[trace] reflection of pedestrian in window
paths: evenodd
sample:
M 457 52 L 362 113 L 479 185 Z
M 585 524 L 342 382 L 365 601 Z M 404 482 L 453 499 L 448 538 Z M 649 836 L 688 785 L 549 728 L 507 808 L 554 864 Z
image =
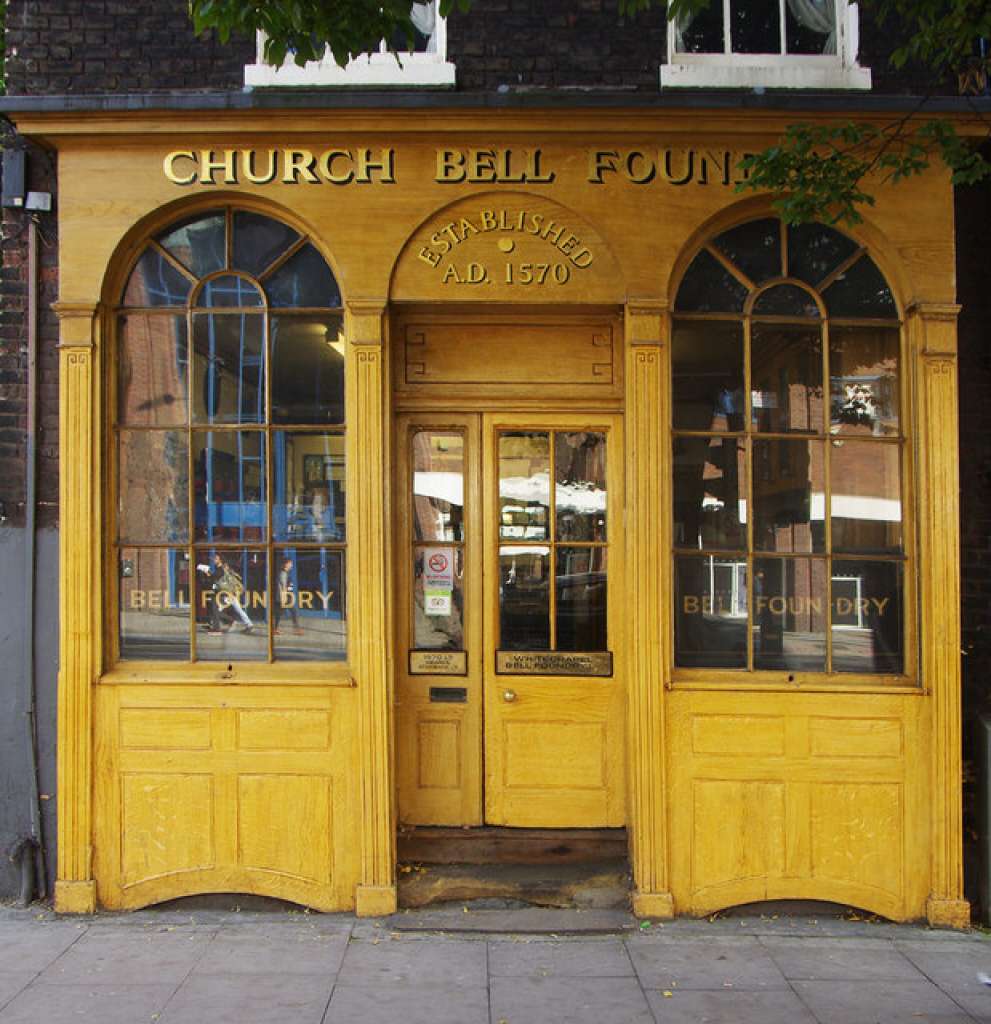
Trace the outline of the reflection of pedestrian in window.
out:
M 279 570 L 277 579 L 278 587 L 278 601 L 274 611 L 274 631 L 277 636 L 280 632 L 279 626 L 283 612 L 287 609 L 292 620 L 295 633 L 300 636 L 303 632 L 299 623 L 297 604 L 292 577 L 293 559 L 285 558 Z
M 254 625 L 239 601 L 244 589 L 243 583 L 240 577 L 223 559 L 219 553 L 214 553 L 211 566 L 198 565 L 197 569 L 204 573 L 210 581 L 213 598 L 210 607 L 210 635 L 220 635 L 222 631 L 220 616 L 223 611 L 232 619 L 236 615 L 241 621 L 244 627 L 243 632 L 251 633 Z

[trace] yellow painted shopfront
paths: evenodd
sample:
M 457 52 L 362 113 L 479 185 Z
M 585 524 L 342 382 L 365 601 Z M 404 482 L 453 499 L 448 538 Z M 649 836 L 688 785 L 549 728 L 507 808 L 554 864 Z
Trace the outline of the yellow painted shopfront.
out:
M 396 829 L 402 825 L 533 829 L 626 828 L 638 915 L 698 914 L 769 898 L 833 899 L 899 920 L 965 925 L 961 864 L 955 318 L 952 188 L 935 172 L 878 194 L 859 227 L 783 226 L 766 200 L 736 190 L 738 158 L 773 139 L 786 122 L 776 113 L 613 109 L 457 110 L 340 109 L 21 114 L 18 129 L 57 150 L 60 177 L 61 651 L 58 909 L 129 908 L 199 892 L 251 892 L 369 916 L 396 909 Z

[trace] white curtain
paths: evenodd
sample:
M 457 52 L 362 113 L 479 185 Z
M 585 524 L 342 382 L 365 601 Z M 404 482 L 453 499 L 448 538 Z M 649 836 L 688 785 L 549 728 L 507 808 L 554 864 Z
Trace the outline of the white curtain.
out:
M 790 11 L 802 27 L 826 36 L 826 41 L 822 51 L 825 54 L 837 54 L 836 7 L 836 0 L 787 0 Z
M 435 52 L 434 34 L 436 27 L 436 5 L 435 0 L 429 0 L 429 2 L 412 4 L 410 17 L 416 30 L 428 38 L 427 52 Z

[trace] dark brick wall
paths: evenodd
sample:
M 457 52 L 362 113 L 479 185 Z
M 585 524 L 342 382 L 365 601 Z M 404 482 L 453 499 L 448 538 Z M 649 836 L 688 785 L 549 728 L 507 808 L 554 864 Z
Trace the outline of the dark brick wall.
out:
M 0 268 L 0 496 L 9 525 L 18 526 L 24 523 L 26 457 L 27 373 L 28 232 L 29 214 L 13 209 L 3 210 Z M 38 435 L 36 439 L 38 463 L 38 520 L 40 527 L 56 526 L 58 495 L 58 323 L 50 307 L 58 295 L 56 218 L 54 213 L 36 213 L 38 228 L 39 333 L 38 346 Z M 51 155 L 32 147 L 28 149 L 28 189 L 55 193 L 55 166 Z
M 14 0 L 7 5 L 7 89 L 10 94 L 44 94 L 159 91 L 168 90 L 235 90 L 243 87 L 243 66 L 254 60 L 254 40 L 236 36 L 226 45 L 220 45 L 211 33 L 195 38 L 187 13 L 186 0 L 158 0 L 154 3 L 129 2 L 125 0 Z
M 448 54 L 458 67 L 458 87 L 467 90 L 497 90 L 500 86 L 641 88 L 656 91 L 659 84 L 659 68 L 666 50 L 665 17 L 660 8 L 625 18 L 619 17 L 617 0 L 476 0 L 469 14 L 454 13 L 448 23 Z
M 961 530 L 963 658 L 965 702 L 969 715 L 991 710 L 988 682 L 991 678 L 991 402 L 987 401 L 991 391 L 991 260 L 988 248 L 988 232 L 991 227 L 991 184 L 956 189 L 957 262 L 958 300 L 962 306 L 959 323 Z

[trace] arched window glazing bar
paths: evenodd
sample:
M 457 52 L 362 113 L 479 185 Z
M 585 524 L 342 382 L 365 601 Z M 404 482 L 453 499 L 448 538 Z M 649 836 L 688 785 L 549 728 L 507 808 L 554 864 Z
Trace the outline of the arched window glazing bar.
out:
M 346 658 L 346 498 L 343 311 L 340 291 L 330 267 L 309 239 L 288 225 L 253 211 L 222 207 L 184 219 L 149 239 L 131 271 L 117 316 L 118 370 L 114 384 L 115 564 L 118 569 L 112 596 L 118 607 L 117 657 L 129 661 L 337 661 Z
M 675 668 L 781 673 L 794 682 L 808 676 L 901 676 L 906 672 L 905 607 L 904 440 L 900 324 L 892 292 L 866 249 L 838 231 L 820 224 L 788 227 L 772 217 L 743 223 L 705 242 L 687 268 L 677 292 L 672 340 Z

